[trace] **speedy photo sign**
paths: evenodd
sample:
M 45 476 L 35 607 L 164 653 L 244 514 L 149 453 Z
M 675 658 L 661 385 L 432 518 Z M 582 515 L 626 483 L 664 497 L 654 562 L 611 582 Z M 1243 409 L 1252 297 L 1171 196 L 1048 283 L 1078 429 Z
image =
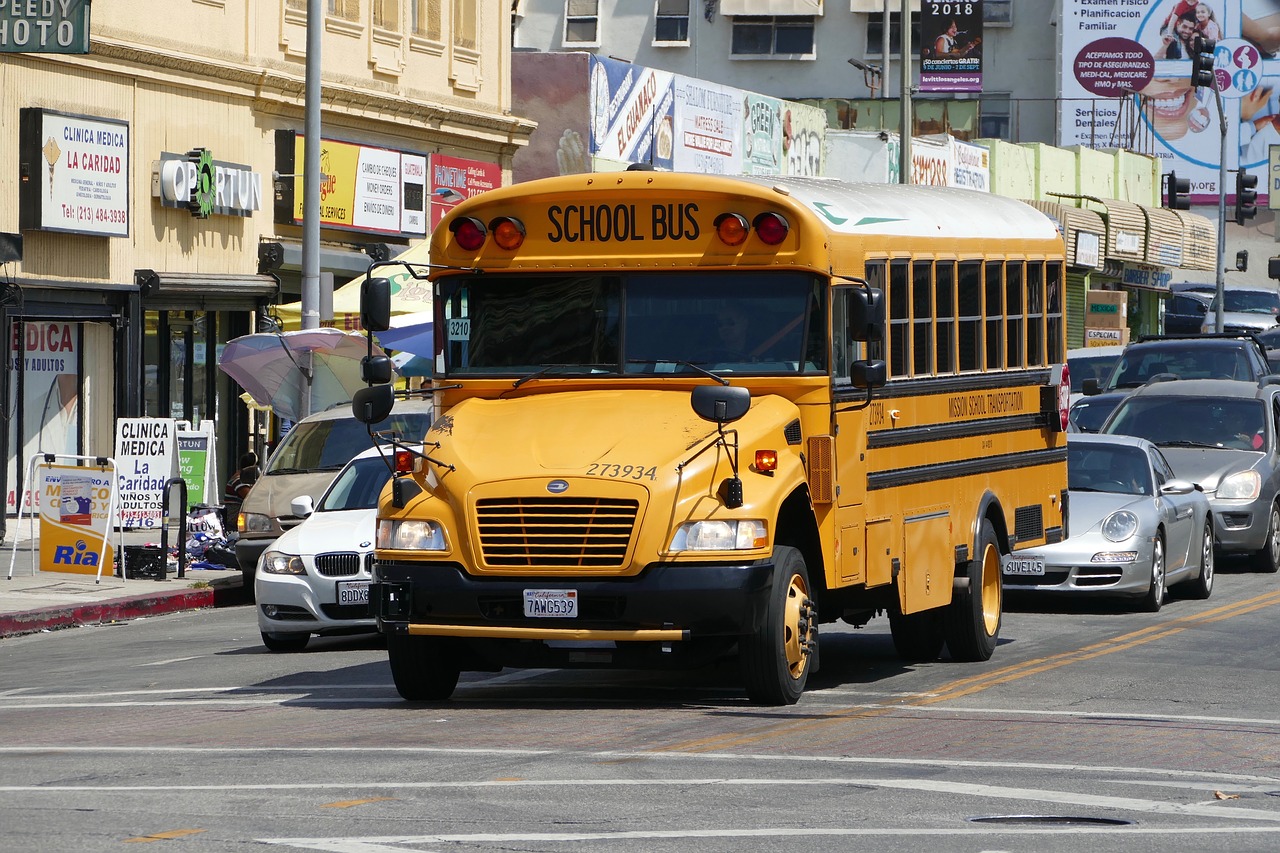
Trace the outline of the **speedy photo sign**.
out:
M 40 570 L 50 572 L 97 575 L 102 566 L 110 573 L 114 558 L 112 546 L 107 539 L 111 509 L 112 475 L 109 469 L 41 463 L 37 469 L 35 483 L 39 491 L 40 532 L 39 536 Z

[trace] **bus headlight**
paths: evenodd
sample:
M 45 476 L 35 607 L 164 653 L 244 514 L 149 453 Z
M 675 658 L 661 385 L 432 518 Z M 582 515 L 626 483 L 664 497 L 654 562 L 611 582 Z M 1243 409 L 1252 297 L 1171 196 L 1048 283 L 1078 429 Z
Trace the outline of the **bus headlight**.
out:
M 439 551 L 448 551 L 442 527 L 438 522 L 429 520 L 403 520 L 381 519 L 378 524 L 376 547 L 381 549 Z
M 261 558 L 261 569 L 264 573 L 273 574 L 300 575 L 306 574 L 305 566 L 299 556 L 277 551 L 266 551 Z
M 1218 498 L 1231 499 L 1254 499 L 1259 496 L 1261 488 L 1261 477 L 1257 471 L 1251 469 L 1233 474 L 1223 479 L 1219 484 L 1216 495 Z
M 706 520 L 684 523 L 676 530 L 670 545 L 669 551 L 697 551 L 752 550 L 766 547 L 768 543 L 766 523 L 761 520 Z

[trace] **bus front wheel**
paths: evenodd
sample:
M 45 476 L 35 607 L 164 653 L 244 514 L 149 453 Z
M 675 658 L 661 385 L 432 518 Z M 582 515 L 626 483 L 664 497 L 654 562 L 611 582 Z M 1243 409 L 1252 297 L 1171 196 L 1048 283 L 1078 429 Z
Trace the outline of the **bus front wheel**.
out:
M 388 656 L 394 683 L 401 697 L 410 701 L 439 700 L 448 699 L 455 690 L 460 672 L 457 667 L 449 663 L 449 650 L 445 643 L 437 638 L 395 634 L 387 636 Z
M 988 518 L 981 523 L 975 558 L 966 564 L 965 570 L 968 580 L 967 588 L 955 591 L 946 614 L 945 625 L 946 644 L 953 660 L 971 662 L 989 660 L 995 649 L 1002 617 L 1002 580 L 1001 553 L 994 527 Z
M 811 667 L 811 656 L 816 660 L 817 630 L 817 613 L 811 594 L 808 572 L 802 555 L 796 548 L 781 546 L 775 550 L 775 580 L 761 629 L 740 641 L 740 659 L 743 677 L 749 698 L 755 703 L 766 705 L 788 705 L 797 702 L 805 687 Z

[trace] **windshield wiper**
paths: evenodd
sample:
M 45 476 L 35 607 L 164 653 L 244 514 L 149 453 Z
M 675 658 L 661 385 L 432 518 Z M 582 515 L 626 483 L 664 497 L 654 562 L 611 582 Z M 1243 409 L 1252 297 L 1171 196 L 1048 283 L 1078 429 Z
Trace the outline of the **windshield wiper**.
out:
M 726 386 L 730 385 L 729 380 L 696 363 L 678 359 L 647 359 L 633 358 L 627 360 L 627 364 L 639 364 L 650 365 L 671 364 L 685 366 L 710 378 Z
M 536 371 L 514 381 L 512 387 L 517 388 L 524 383 L 562 369 L 572 369 L 584 372 L 584 374 L 591 374 L 601 372 L 616 372 L 616 364 L 549 364 Z
M 1185 447 L 1200 448 L 1223 449 L 1218 445 L 1188 440 L 1175 440 L 1176 441 L 1153 442 L 1162 447 Z

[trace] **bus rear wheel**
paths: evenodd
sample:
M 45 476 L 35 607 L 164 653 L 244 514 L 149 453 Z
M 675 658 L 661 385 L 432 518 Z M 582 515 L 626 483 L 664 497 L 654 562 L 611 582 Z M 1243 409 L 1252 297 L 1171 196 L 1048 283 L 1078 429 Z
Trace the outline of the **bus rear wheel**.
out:
M 415 701 L 442 700 L 449 698 L 455 690 L 460 672 L 456 666 L 450 664 L 450 650 L 445 643 L 437 638 L 394 634 L 387 637 L 388 656 L 394 682 L 398 692 L 404 700 Z
M 812 662 L 816 660 L 817 634 L 817 615 L 805 562 L 799 550 L 781 545 L 775 552 L 775 579 L 761 629 L 740 641 L 740 662 L 748 697 L 758 705 L 788 705 L 797 702 L 806 685 Z
M 989 519 L 984 519 L 980 527 L 975 559 L 968 561 L 964 570 L 968 580 L 967 588 L 955 591 L 945 616 L 944 629 L 946 643 L 952 660 L 970 662 L 987 661 L 994 652 L 1002 619 L 1002 580 L 1001 553 L 994 527 Z

